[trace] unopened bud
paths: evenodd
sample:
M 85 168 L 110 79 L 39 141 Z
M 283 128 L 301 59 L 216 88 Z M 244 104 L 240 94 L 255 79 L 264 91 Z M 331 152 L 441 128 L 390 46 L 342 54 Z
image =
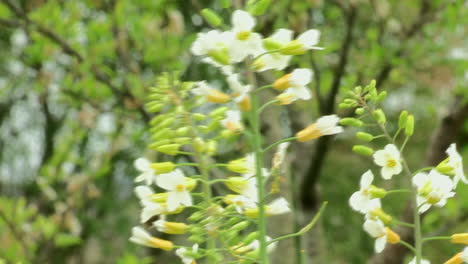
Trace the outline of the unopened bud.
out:
M 339 124 L 346 126 L 362 127 L 363 126 L 363 122 L 362 121 L 355 118 L 342 118 L 339 122 Z
M 361 140 L 368 142 L 372 141 L 374 138 L 375 137 L 371 134 L 364 132 L 358 132 L 357 134 L 356 132 L 356 137 Z
M 376 187 L 377 186 L 371 185 L 368 191 L 369 191 L 370 195 L 372 199 L 377 198 L 383 198 L 387 195 L 387 191 L 385 189 Z
M 161 162 L 159 163 L 151 163 L 150 166 L 153 169 L 159 174 L 162 173 L 167 173 L 173 171 L 176 166 L 174 163 L 170 162 Z
M 408 116 L 408 112 L 405 110 L 401 112 L 399 116 L 399 128 L 402 129 L 406 127 L 407 118 Z
M 374 117 L 379 124 L 385 124 L 386 122 L 386 117 L 383 111 L 381 110 L 383 109 L 378 109 L 374 111 L 373 114 Z
M 381 102 L 386 98 L 387 94 L 387 93 L 386 91 L 382 91 L 377 97 L 376 101 L 377 103 Z
M 303 44 L 298 40 L 293 40 L 284 46 L 280 49 L 280 53 L 284 55 L 301 55 L 305 53 L 306 51 Z
M 239 231 L 244 229 L 248 227 L 249 225 L 249 221 L 243 221 L 241 222 L 240 222 L 232 226 L 231 227 L 230 229 L 232 230 Z
M 271 38 L 267 38 L 263 40 L 263 46 L 268 50 L 276 50 L 280 49 L 283 45 L 280 43 L 276 41 Z
M 181 145 L 179 144 L 167 144 L 169 145 L 164 145 L 156 147 L 156 150 L 165 154 L 171 155 L 173 156 L 177 154 Z
M 412 115 L 408 115 L 405 130 L 405 135 L 408 137 L 412 135 L 413 135 L 414 131 L 414 116 Z
M 216 27 L 220 26 L 223 22 L 221 17 L 218 15 L 212 10 L 208 8 L 206 8 L 201 11 L 201 14 L 204 18 L 211 26 Z
M 363 145 L 356 145 L 351 149 L 356 153 L 365 156 L 371 156 L 374 152 L 375 151 L 371 148 Z
M 252 14 L 256 16 L 262 15 L 265 13 L 271 2 L 271 0 L 261 0 L 254 2 L 247 7 L 248 11 Z

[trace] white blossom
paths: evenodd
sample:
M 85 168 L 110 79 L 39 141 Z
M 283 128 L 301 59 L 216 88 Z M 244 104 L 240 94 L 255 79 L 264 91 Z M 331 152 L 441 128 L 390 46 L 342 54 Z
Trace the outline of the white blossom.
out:
M 252 31 L 255 26 L 255 19 L 247 12 L 240 10 L 234 11 L 231 19 L 232 25 L 233 40 L 230 46 L 230 54 L 233 62 L 239 62 L 245 59 L 248 55 L 252 55 L 257 54 L 262 51 L 262 39 L 261 35 Z
M 192 204 L 192 198 L 187 188 L 186 179 L 183 173 L 180 169 L 177 169 L 172 172 L 158 175 L 156 178 L 156 184 L 160 187 L 168 191 L 167 204 L 167 211 L 171 212 L 177 209 L 180 205 L 191 206 Z
M 418 190 L 417 204 L 419 208 L 419 212 L 423 213 L 429 209 L 433 205 L 439 207 L 445 206 L 447 199 L 452 197 L 456 194 L 452 191 L 453 187 L 453 183 L 450 177 L 443 175 L 439 173 L 435 170 L 431 170 L 429 174 L 425 173 L 419 173 L 414 176 L 412 180 L 413 184 Z
M 354 210 L 362 213 L 365 214 L 368 212 L 371 205 L 371 201 L 374 199 L 371 197 L 370 188 L 371 187 L 374 177 L 372 171 L 368 170 L 361 176 L 360 185 L 360 190 L 352 194 L 352 195 L 349 200 L 349 204 Z
M 135 182 L 142 182 L 144 181 L 146 185 L 151 185 L 153 181 L 154 181 L 157 174 L 157 172 L 152 168 L 151 167 L 151 162 L 149 161 L 145 158 L 138 158 L 138 159 L 134 161 L 134 166 L 141 174 L 135 178 Z
M 401 173 L 402 169 L 400 153 L 396 146 L 392 144 L 387 144 L 383 150 L 376 151 L 373 156 L 375 162 L 378 166 L 382 167 L 381 172 L 382 178 L 388 180 L 392 178 L 392 176 Z
M 461 155 L 458 152 L 456 148 L 456 144 L 451 144 L 447 150 L 446 152 L 448 155 L 448 165 L 452 167 L 454 174 L 454 180 L 453 178 L 454 184 L 454 188 L 455 188 L 460 180 L 464 183 L 468 185 L 468 181 L 465 176 L 463 168 L 462 159 Z
M 290 61 L 291 56 L 287 55 L 283 55 L 278 52 L 267 54 L 262 56 L 255 61 L 254 64 L 256 71 L 260 72 L 272 69 L 278 70 L 282 70 L 287 67 Z M 271 36 L 268 38 L 281 45 L 284 45 L 288 43 L 292 40 L 293 32 L 288 29 L 279 29 Z M 266 52 L 266 50 L 263 50 L 256 54 L 257 56 L 261 54 Z
M 366 220 L 363 226 L 364 230 L 370 235 L 374 238 L 376 239 L 374 247 L 376 253 L 379 253 L 383 251 L 387 242 L 387 233 L 384 224 L 379 220 L 373 220 L 367 219 L 369 220 Z
M 221 122 L 222 125 L 229 130 L 236 132 L 242 130 L 244 127 L 242 123 L 241 112 L 236 110 L 228 110 L 225 117 Z
M 175 251 L 176 255 L 182 259 L 183 264 L 192 264 L 194 263 L 194 259 L 190 256 L 187 256 L 185 253 L 189 251 L 184 247 L 182 248 L 180 248 Z M 196 253 L 198 252 L 199 245 L 198 244 L 194 244 L 192 247 L 191 252 Z

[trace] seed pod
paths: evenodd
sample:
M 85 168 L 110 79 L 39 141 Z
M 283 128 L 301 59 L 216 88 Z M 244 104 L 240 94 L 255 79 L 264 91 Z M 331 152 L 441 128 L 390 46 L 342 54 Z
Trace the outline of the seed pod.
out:
M 379 124 L 385 124 L 386 122 L 386 117 L 383 111 L 381 110 L 383 109 L 378 109 L 374 111 L 373 114 L 374 117 Z
M 371 134 L 364 132 L 358 132 L 357 134 L 356 132 L 356 137 L 361 140 L 368 142 L 372 141 L 374 138 L 375 137 Z
M 414 116 L 412 115 L 408 115 L 405 130 L 405 135 L 408 137 L 412 135 L 413 135 L 414 131 Z
M 363 122 L 362 121 L 355 118 L 344 118 L 339 121 L 339 122 L 341 125 L 348 126 L 361 127 L 363 126 Z
M 406 124 L 408 116 L 408 112 L 405 110 L 401 112 L 399 118 L 399 128 L 403 129 L 404 128 L 406 127 Z

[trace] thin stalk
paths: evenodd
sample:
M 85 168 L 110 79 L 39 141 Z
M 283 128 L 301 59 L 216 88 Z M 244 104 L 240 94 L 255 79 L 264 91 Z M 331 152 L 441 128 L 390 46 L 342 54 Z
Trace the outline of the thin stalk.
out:
M 401 193 L 412 193 L 412 191 L 411 190 L 403 189 L 398 189 L 394 190 L 390 190 L 386 192 L 387 196 L 388 194 Z
M 393 224 L 409 227 L 414 228 L 414 224 L 408 223 L 394 219 L 392 219 L 392 223 L 395 223 Z
M 260 115 L 263 111 L 265 109 L 269 106 L 274 104 L 280 101 L 277 99 L 273 99 L 275 100 L 272 100 L 266 103 L 260 107 L 259 108 L 257 111 L 257 115 Z
M 263 162 L 262 141 L 262 137 L 260 129 L 261 124 L 260 123 L 258 114 L 259 104 L 259 100 L 258 95 L 253 93 L 249 96 L 251 96 L 252 107 L 249 114 L 251 127 L 253 131 L 252 143 L 255 155 L 256 176 L 257 182 L 258 206 L 258 226 L 260 247 L 259 248 L 259 262 L 263 264 L 268 264 L 269 262 L 267 248 L 267 243 L 266 239 L 267 235 L 265 207 L 265 202 L 264 198 L 265 194 L 264 185 L 264 179 L 262 174 Z M 254 87 L 256 87 L 256 80 L 253 72 L 249 70 L 248 75 L 249 83 Z
M 439 240 L 450 240 L 453 238 L 450 236 L 435 236 L 433 237 L 428 237 L 423 239 L 423 243 L 428 241 Z
M 263 90 L 270 88 L 274 87 L 272 86 L 274 85 L 266 85 L 261 87 L 260 87 L 252 91 L 254 92 L 251 93 L 258 93 Z
M 399 243 L 403 245 L 409 249 L 415 254 L 416 254 L 416 249 L 408 243 L 402 240 L 400 240 Z
M 287 138 L 276 142 L 268 146 L 264 149 L 263 148 L 263 153 L 264 153 L 278 145 L 285 142 L 293 141 L 297 139 L 297 137 L 289 137 L 291 138 Z

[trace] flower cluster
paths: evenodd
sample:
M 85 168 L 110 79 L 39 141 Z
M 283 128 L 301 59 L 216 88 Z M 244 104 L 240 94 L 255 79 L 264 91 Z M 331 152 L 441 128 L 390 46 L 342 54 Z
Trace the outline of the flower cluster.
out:
M 365 219 L 363 227 L 368 234 L 375 238 L 375 252 L 379 253 L 384 250 L 386 243 L 396 244 L 400 243 L 412 250 L 416 256 L 409 264 L 429 264 L 429 261 L 422 259 L 421 219 L 419 215 L 424 213 L 432 207 L 443 207 L 449 199 L 455 196 L 455 190 L 459 182 L 468 183 L 463 170 L 462 159 L 456 148 L 456 144 L 451 144 L 446 151 L 448 157 L 437 166 L 424 168 L 413 173 L 409 168 L 402 153 L 409 139 L 414 133 L 414 117 L 406 111 L 401 112 L 398 122 L 398 130 L 392 136 L 387 129 L 387 119 L 382 109 L 377 108 L 379 103 L 385 98 L 386 92 L 378 93 L 374 82 L 364 88 L 358 87 L 349 92 L 349 97 L 340 106 L 344 108 L 355 108 L 355 113 L 361 118 L 346 118 L 339 121 L 344 125 L 360 128 L 365 124 L 366 117 L 370 116 L 371 120 L 381 131 L 380 135 L 374 135 L 365 131 L 357 132 L 356 137 L 362 141 L 369 142 L 382 138 L 386 138 L 387 142 L 383 149 L 375 151 L 370 147 L 365 145 L 355 145 L 352 150 L 363 156 L 372 156 L 374 164 L 379 167 L 382 180 L 386 181 L 404 174 L 409 178 L 407 189 L 400 189 L 388 190 L 372 185 L 375 177 L 371 169 L 367 171 L 361 176 L 360 189 L 351 195 L 349 202 L 352 209 L 364 215 Z M 405 193 L 412 194 L 415 219 L 415 223 L 408 223 L 397 220 L 382 209 L 382 199 L 394 193 Z M 396 225 L 408 226 L 415 229 L 415 247 L 401 240 L 399 236 L 390 228 Z M 445 239 L 451 239 L 453 243 L 468 244 L 467 234 L 456 234 L 450 237 L 441 237 Z M 461 263 L 466 262 L 466 250 L 445 263 Z M 403 143 L 398 147 L 398 137 L 404 133 Z M 428 240 L 440 239 L 440 237 L 424 239 Z
M 151 141 L 150 148 L 156 151 L 160 162 L 153 162 L 145 158 L 138 158 L 133 165 L 140 173 L 134 181 L 143 185 L 135 187 L 135 192 L 142 206 L 140 217 L 141 224 L 158 232 L 173 235 L 186 235 L 190 245 L 184 246 L 176 245 L 171 241 L 154 237 L 142 227 L 135 227 L 130 240 L 139 244 L 168 251 L 176 249 L 176 254 L 185 263 L 195 263 L 196 259 L 206 258 L 209 263 L 220 263 L 225 259 L 236 259 L 242 263 L 267 262 L 267 254 L 273 250 L 280 239 L 267 237 L 265 220 L 269 217 L 289 213 L 291 209 L 289 203 L 284 197 L 278 196 L 278 178 L 282 173 L 289 141 L 305 142 L 324 136 L 343 132 L 338 116 L 332 115 L 320 117 L 317 121 L 289 138 L 281 140 L 267 147 L 262 146 L 259 117 L 263 109 L 271 105 L 288 105 L 298 100 L 308 100 L 313 98 L 308 87 L 314 74 L 308 69 L 296 69 L 282 76 L 272 83 L 257 88 L 255 79 L 256 72 L 285 69 L 293 56 L 302 54 L 309 50 L 318 49 L 319 30 L 308 30 L 294 38 L 291 30 L 279 29 L 272 36 L 265 38 L 259 33 L 255 32 L 256 18 L 244 10 L 234 10 L 231 19 L 231 27 L 224 31 L 217 29 L 199 33 L 191 48 L 192 55 L 201 57 L 202 61 L 219 69 L 226 87 L 215 85 L 206 80 L 194 82 L 180 82 L 177 75 L 164 75 L 159 79 L 156 87 L 151 88 L 147 110 L 158 114 L 150 122 Z M 233 160 L 220 162 L 216 160 L 219 148 L 229 148 L 229 143 L 243 139 L 250 143 L 249 154 L 235 156 Z M 268 87 L 280 92 L 270 101 L 260 106 L 257 94 Z M 221 20 L 213 11 L 205 9 L 201 12 L 211 25 L 220 26 Z M 269 170 L 265 167 L 263 153 L 278 146 Z M 216 186 L 216 193 L 212 190 L 218 183 L 225 186 Z M 181 222 L 182 216 L 187 216 L 185 221 Z M 270 192 L 266 191 L 271 184 Z M 311 225 L 302 231 L 310 229 Z

